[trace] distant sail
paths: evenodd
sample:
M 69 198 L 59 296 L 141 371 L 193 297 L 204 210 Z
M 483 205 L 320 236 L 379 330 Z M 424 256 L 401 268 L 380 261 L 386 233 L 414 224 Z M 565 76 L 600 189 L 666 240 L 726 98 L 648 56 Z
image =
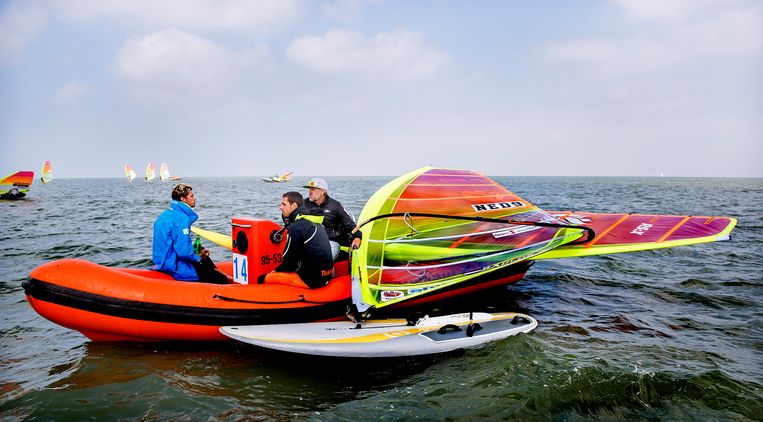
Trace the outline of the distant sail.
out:
M 34 171 L 20 171 L 2 178 L 0 178 L 0 199 L 14 199 L 23 198 L 30 188 L 34 178 Z
M 126 176 L 129 182 L 131 182 L 135 179 L 137 175 L 129 164 L 125 164 L 124 169 L 125 176 Z
M 151 161 L 146 168 L 145 181 L 149 182 L 153 181 L 156 177 L 154 164 Z
M 160 180 L 162 181 L 166 181 L 170 180 L 170 174 L 167 163 L 162 163 L 160 167 Z
M 50 161 L 46 160 L 44 163 L 42 170 L 41 180 L 43 183 L 47 183 L 53 180 L 52 168 L 51 165 Z

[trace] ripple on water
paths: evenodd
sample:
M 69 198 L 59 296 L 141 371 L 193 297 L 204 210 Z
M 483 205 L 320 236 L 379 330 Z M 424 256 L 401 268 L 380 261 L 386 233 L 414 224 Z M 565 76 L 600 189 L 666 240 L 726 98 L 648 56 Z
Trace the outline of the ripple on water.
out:
M 719 371 L 710 371 L 697 376 L 678 377 L 674 374 L 663 372 L 653 373 L 634 370 L 630 372 L 621 372 L 606 368 L 592 367 L 582 367 L 558 374 L 546 390 L 528 402 L 527 409 L 556 417 L 598 417 L 604 415 L 621 415 L 628 419 L 644 417 L 644 412 L 651 417 L 664 417 L 684 406 L 708 410 L 716 414 L 731 412 L 738 417 L 756 419 L 763 409 L 757 395 L 747 386 L 735 381 Z
M 153 221 L 167 206 L 169 184 L 128 184 L 121 180 L 60 180 L 35 191 L 31 200 L 0 204 L 8 228 L 0 234 L 0 306 L 3 310 L 0 332 L 0 378 L 3 386 L 0 418 L 61 419 L 111 418 L 164 420 L 175 419 L 356 420 L 359 414 L 372 418 L 445 420 L 567 419 L 760 419 L 762 402 L 763 275 L 762 184 L 760 180 L 611 178 L 511 178 L 496 181 L 550 209 L 564 208 L 602 212 L 627 211 L 705 215 L 730 214 L 740 219 L 730 242 L 608 256 L 538 261 L 521 283 L 460 304 L 440 304 L 433 312 L 520 311 L 535 315 L 541 325 L 531 334 L 513 337 L 481 349 L 428 358 L 366 362 L 288 357 L 237 344 L 97 345 L 38 316 L 25 301 L 21 283 L 32 268 L 53 259 L 79 257 L 105 265 L 144 268 L 149 266 Z M 266 185 L 253 178 L 224 179 L 190 179 L 199 198 L 199 227 L 227 233 L 232 215 L 278 219 L 277 202 L 282 191 L 297 188 L 303 180 L 287 186 Z M 332 193 L 356 217 L 368 196 L 390 178 L 332 178 Z M 215 260 L 224 261 L 231 252 L 210 244 Z M 107 212 L 99 198 L 117 198 Z

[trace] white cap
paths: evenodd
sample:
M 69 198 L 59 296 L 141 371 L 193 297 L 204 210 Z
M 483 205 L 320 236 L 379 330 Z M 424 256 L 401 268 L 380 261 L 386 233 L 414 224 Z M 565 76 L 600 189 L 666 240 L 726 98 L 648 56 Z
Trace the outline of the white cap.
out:
M 312 178 L 307 184 L 302 187 L 307 188 L 314 188 L 323 189 L 327 191 L 328 191 L 328 185 L 326 181 L 324 179 L 320 178 Z

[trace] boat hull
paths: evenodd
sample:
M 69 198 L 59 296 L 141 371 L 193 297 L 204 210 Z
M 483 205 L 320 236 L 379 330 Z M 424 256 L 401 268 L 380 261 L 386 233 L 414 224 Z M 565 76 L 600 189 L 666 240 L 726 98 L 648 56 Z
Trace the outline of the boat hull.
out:
M 206 283 L 177 281 L 165 274 L 148 270 L 112 268 L 77 259 L 65 259 L 44 264 L 34 270 L 23 284 L 27 299 L 36 312 L 54 323 L 78 331 L 93 341 L 209 341 L 230 340 L 219 332 L 220 326 L 276 324 L 339 320 L 343 319 L 350 300 L 350 276 L 346 274 L 346 267 L 337 266 L 338 276 L 325 287 L 313 290 L 283 285 L 218 285 Z M 522 263 L 454 287 L 385 310 L 385 314 L 423 309 L 435 302 L 514 283 L 523 277 L 530 264 Z M 223 263 L 218 266 L 224 271 L 230 273 L 231 263 Z
M 0 194 L 0 199 L 4 199 L 11 200 L 20 199 L 26 197 L 26 194 L 27 190 L 22 190 L 12 189 L 4 193 Z

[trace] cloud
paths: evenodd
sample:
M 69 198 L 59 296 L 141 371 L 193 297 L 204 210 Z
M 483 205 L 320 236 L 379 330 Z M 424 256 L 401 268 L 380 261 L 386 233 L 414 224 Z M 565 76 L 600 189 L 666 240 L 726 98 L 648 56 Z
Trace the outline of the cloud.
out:
M 378 75 L 384 75 L 405 80 L 424 78 L 435 73 L 448 59 L 447 53 L 428 46 L 420 34 L 401 29 L 386 33 L 380 33 L 368 38 L 357 32 L 352 31 L 332 30 L 321 36 L 310 36 L 295 38 L 288 48 L 287 55 L 291 60 L 308 68 L 323 72 L 353 72 Z
M 160 1 L 148 0 L 53 0 L 58 16 L 70 22 L 84 22 L 108 18 L 121 18 L 128 17 L 166 27 L 217 28 L 246 29 L 252 27 L 276 25 L 293 20 L 301 11 L 301 2 L 297 0 L 228 0 L 224 1 L 206 0 L 164 0 Z
M 87 91 L 87 87 L 84 85 L 76 81 L 71 81 L 61 87 L 55 94 L 53 98 L 53 101 L 58 104 L 64 104 L 71 103 L 77 100 L 83 96 Z
M 540 51 L 541 58 L 548 62 L 576 62 L 604 72 L 623 73 L 635 73 L 662 70 L 690 60 L 724 58 L 731 56 L 747 56 L 760 53 L 763 48 L 763 11 L 756 7 L 738 8 L 739 9 L 705 10 L 701 15 L 693 8 L 694 16 L 685 22 L 673 22 L 660 26 L 649 32 L 629 36 L 561 41 L 544 45 Z M 663 11 L 661 7 L 647 8 L 651 1 L 643 5 L 626 8 L 627 12 L 637 16 L 652 17 L 659 16 L 684 17 L 691 12 L 687 5 L 680 10 Z M 618 2 L 631 5 L 631 1 L 623 0 Z
M 47 13 L 35 3 L 31 2 L 22 2 L 20 3 L 8 3 L 0 12 L 0 62 L 8 61 L 25 49 L 27 45 L 33 41 L 46 25 L 47 21 Z
M 330 19 L 345 22 L 355 22 L 360 16 L 364 8 L 368 5 L 380 5 L 384 0 L 335 0 L 332 2 L 324 4 L 322 11 L 323 16 Z
M 630 16 L 639 19 L 684 19 L 691 15 L 719 5 L 724 6 L 729 4 L 728 0 L 621 0 L 609 0 L 613 3 L 619 6 Z
M 133 83 L 142 90 L 142 94 L 155 98 L 170 100 L 188 97 L 208 97 L 224 94 L 229 87 L 234 85 L 245 70 L 257 64 L 267 52 L 264 47 L 254 51 L 234 52 L 206 39 L 193 34 L 175 29 L 166 29 L 127 41 L 118 54 L 116 60 L 116 73 L 123 79 Z

